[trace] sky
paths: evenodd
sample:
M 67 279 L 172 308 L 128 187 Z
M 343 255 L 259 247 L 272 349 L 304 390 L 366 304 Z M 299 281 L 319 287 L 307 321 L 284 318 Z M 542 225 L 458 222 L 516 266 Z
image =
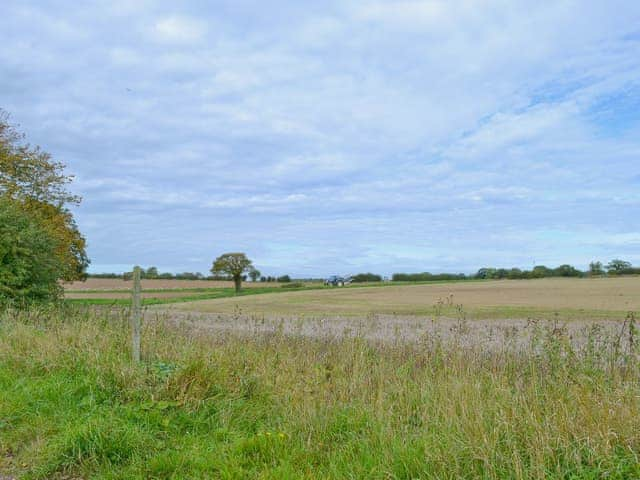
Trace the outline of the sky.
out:
M 162 271 L 208 271 L 214 258 L 224 252 L 244 251 L 264 274 L 310 277 L 363 272 L 472 272 L 483 266 L 520 267 L 569 263 L 585 269 L 590 261 L 622 258 L 640 264 L 640 2 L 634 0 L 474 1 L 297 1 L 45 1 L 3 0 L 0 18 L 0 105 L 29 140 L 53 154 L 76 177 L 72 188 L 84 201 L 72 210 L 87 240 L 92 272 L 125 272 L 133 265 L 156 266 Z

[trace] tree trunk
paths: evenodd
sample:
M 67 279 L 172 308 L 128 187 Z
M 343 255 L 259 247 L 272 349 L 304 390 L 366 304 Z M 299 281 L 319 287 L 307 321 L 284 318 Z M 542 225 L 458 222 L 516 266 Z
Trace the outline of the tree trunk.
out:
M 240 275 L 234 277 L 234 282 L 235 290 L 236 294 L 240 292 L 241 288 L 241 283 L 242 279 Z

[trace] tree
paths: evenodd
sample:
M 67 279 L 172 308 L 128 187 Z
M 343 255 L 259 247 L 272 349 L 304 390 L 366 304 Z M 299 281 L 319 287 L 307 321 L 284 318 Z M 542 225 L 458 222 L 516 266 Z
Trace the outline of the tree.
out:
M 147 271 L 143 270 L 144 274 L 144 278 L 149 279 L 157 279 L 159 275 L 157 267 L 153 266 L 148 268 L 145 270 Z
M 594 261 L 589 264 L 589 274 L 592 276 L 599 276 L 604 274 L 603 264 L 599 261 Z
M 256 282 L 261 276 L 261 272 L 255 268 L 251 268 L 251 269 L 249 272 L 249 277 L 251 278 L 252 282 Z
M 287 283 L 291 282 L 291 279 L 289 275 L 282 275 L 284 276 L 277 277 L 276 281 L 280 283 Z
M 620 274 L 627 270 L 632 268 L 632 263 L 618 259 L 614 259 L 608 263 L 606 267 L 609 274 Z
M 65 267 L 55 253 L 57 246 L 56 241 L 42 226 L 38 219 L 28 212 L 22 209 L 19 203 L 13 202 L 5 198 L 0 198 L 0 303 L 16 302 L 20 304 L 36 300 L 55 300 L 61 295 L 62 290 L 58 283 Z
M 8 122 L 8 115 L 0 109 L 0 196 L 17 204 L 18 208 L 39 224 L 53 240 L 56 247 L 54 253 L 63 268 L 60 272 L 60 279 L 67 281 L 86 278 L 86 272 L 89 262 L 86 252 L 86 241 L 80 233 L 68 205 L 78 205 L 81 198 L 70 193 L 66 187 L 74 178 L 64 173 L 65 165 L 52 159 L 48 153 L 24 143 L 24 136 L 16 131 Z
M 211 270 L 211 274 L 226 274 L 233 278 L 236 294 L 241 290 L 242 277 L 245 272 L 250 272 L 253 267 L 252 263 L 244 253 L 225 253 L 217 258 L 213 263 Z
M 562 277 L 580 277 L 583 273 L 572 266 L 567 264 L 564 264 L 554 269 L 554 275 Z
M 141 278 L 144 278 L 144 272 L 145 272 L 144 268 L 140 267 L 139 265 L 135 265 L 132 270 L 128 272 L 124 272 L 122 275 L 123 280 L 126 281 L 131 281 L 133 278 L 133 270 L 134 272 L 138 267 L 140 270 L 141 274 Z
M 495 278 L 496 273 L 496 269 L 494 268 L 484 267 L 480 269 L 479 269 L 477 273 L 475 274 L 475 278 L 482 279 L 490 279 Z
M 359 273 L 361 274 L 357 274 L 352 277 L 352 281 L 355 283 L 368 282 L 381 282 L 383 278 L 379 275 L 371 273 Z
M 534 278 L 541 278 L 553 276 L 553 270 L 543 265 L 535 265 L 531 273 L 531 277 Z
M 507 278 L 512 279 L 519 279 L 523 278 L 523 272 L 521 269 L 517 268 L 511 268 L 507 274 Z

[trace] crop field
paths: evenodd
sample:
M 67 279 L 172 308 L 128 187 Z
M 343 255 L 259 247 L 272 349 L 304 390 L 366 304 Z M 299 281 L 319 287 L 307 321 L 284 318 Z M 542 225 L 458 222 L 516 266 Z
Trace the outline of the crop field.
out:
M 374 314 L 393 316 L 431 316 L 436 309 L 446 316 L 458 315 L 460 304 L 469 319 L 505 319 L 535 317 L 553 318 L 556 314 L 565 319 L 622 319 L 627 312 L 640 310 L 640 277 L 622 277 L 618 278 L 584 279 L 565 279 L 555 278 L 532 280 L 479 281 L 406 285 L 384 285 L 377 287 L 353 287 L 288 292 L 280 295 L 255 295 L 238 298 L 226 298 L 183 303 L 172 307 L 181 310 L 209 313 L 229 314 L 240 311 L 247 315 L 286 316 L 292 317 L 303 316 L 311 317 L 338 316 L 365 317 Z
M 617 278 L 566 279 L 556 278 L 525 280 L 438 282 L 419 284 L 397 284 L 393 283 L 357 285 L 340 288 L 324 288 L 318 283 L 307 283 L 300 288 L 286 288 L 294 285 L 244 282 L 242 295 L 236 296 L 230 282 L 164 280 L 143 280 L 143 295 L 148 305 L 158 303 L 174 310 L 216 314 L 235 314 L 296 317 L 364 317 L 372 315 L 403 316 L 432 316 L 435 311 L 444 316 L 460 316 L 462 307 L 467 319 L 515 319 L 560 317 L 575 320 L 602 320 L 623 318 L 627 312 L 640 310 L 640 277 L 621 277 Z M 116 303 L 124 306 L 129 302 L 131 283 L 115 279 L 90 279 L 65 286 L 65 298 L 77 303 L 98 304 Z
M 248 335 L 282 333 L 323 339 L 357 336 L 371 341 L 388 343 L 403 342 L 414 343 L 429 335 L 448 340 L 454 334 L 466 346 L 481 345 L 486 349 L 494 350 L 506 341 L 521 348 L 530 343 L 533 325 L 552 322 L 566 330 L 575 345 L 582 345 L 593 327 L 613 335 L 629 314 L 640 310 L 640 277 L 595 279 L 550 279 L 511 281 L 481 281 L 421 284 L 380 284 L 376 286 L 310 289 L 306 290 L 220 298 L 168 304 L 150 307 L 146 314 L 151 320 L 161 314 L 185 326 L 205 332 L 234 332 Z

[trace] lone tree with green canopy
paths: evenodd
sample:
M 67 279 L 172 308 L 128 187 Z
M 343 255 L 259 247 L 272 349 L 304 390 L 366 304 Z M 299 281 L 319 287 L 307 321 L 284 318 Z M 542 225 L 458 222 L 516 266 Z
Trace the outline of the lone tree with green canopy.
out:
M 248 259 L 244 253 L 225 253 L 217 258 L 213 263 L 211 270 L 212 274 L 217 275 L 222 274 L 230 276 L 233 279 L 236 293 L 240 292 L 243 274 L 253 271 L 252 261 Z

